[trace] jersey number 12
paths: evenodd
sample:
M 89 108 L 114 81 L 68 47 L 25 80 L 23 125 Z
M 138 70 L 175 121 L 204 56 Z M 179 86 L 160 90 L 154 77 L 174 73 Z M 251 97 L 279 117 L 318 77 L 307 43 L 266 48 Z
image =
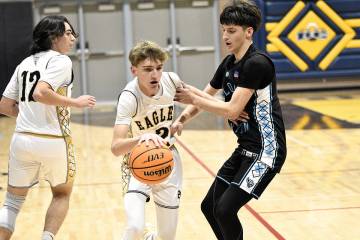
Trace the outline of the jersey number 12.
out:
M 29 93 L 27 97 L 28 102 L 35 101 L 33 97 L 33 93 L 40 77 L 40 73 L 39 71 L 35 71 L 30 73 L 27 71 L 23 71 L 21 75 L 22 77 L 22 89 L 21 100 L 22 102 L 26 101 L 26 92 L 28 92 L 26 88 L 30 89 Z

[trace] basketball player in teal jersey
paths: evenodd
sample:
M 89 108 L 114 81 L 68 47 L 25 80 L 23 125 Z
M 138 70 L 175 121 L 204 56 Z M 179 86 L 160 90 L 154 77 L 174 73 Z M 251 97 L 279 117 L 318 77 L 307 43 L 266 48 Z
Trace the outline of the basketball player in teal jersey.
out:
M 111 150 L 115 156 L 124 155 L 128 154 L 134 146 L 144 141 L 153 141 L 157 146 L 161 146 L 170 141 L 170 127 L 174 118 L 174 103 L 173 99 L 176 92 L 176 88 L 181 87 L 181 82 L 177 74 L 170 72 L 163 72 L 163 65 L 167 58 L 167 53 L 155 43 L 148 41 L 139 42 L 130 52 L 129 57 L 131 64 L 131 70 L 135 78 L 125 86 L 118 99 L 117 113 Z M 151 239 L 171 240 L 175 239 L 178 216 L 178 210 L 180 198 L 182 181 L 182 168 L 179 155 L 175 147 L 171 146 L 174 162 L 174 167 L 172 173 L 165 181 L 158 184 L 148 185 L 140 182 L 130 175 L 128 187 L 124 199 L 125 210 L 127 218 L 127 225 L 123 236 L 123 240 Z M 156 207 L 157 225 L 157 233 L 148 232 L 144 236 L 145 218 L 145 204 L 150 198 L 150 193 L 152 193 Z
M 36 25 L 33 32 L 33 42 L 31 50 L 32 55 L 23 60 L 18 66 L 4 92 L 0 104 L 0 113 L 17 118 L 15 132 L 11 140 L 9 163 L 8 187 L 3 206 L 0 210 L 0 240 L 9 239 L 15 227 L 16 218 L 24 202 L 29 189 L 38 182 L 40 168 L 44 170 L 44 178 L 50 183 L 53 197 L 47 212 L 42 240 L 53 240 L 61 225 L 64 220 L 69 207 L 69 201 L 76 169 L 72 141 L 69 127 L 70 107 L 82 108 L 95 106 L 95 97 L 84 95 L 77 98 L 71 98 L 71 91 L 73 78 L 72 73 L 72 61 L 65 54 L 69 52 L 75 43 L 76 35 L 68 20 L 62 16 L 47 16 Z M 19 238 L 27 239 L 28 235 Z

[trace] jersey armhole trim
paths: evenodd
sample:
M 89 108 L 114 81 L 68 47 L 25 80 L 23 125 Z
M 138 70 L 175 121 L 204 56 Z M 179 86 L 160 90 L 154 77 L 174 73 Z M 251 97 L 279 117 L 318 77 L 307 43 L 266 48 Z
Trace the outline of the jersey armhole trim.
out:
M 171 81 L 174 86 L 175 90 L 177 88 L 175 83 L 171 76 L 170 75 L 169 71 L 168 73 L 167 73 Z
M 71 80 L 69 84 L 70 86 L 73 82 L 74 78 L 74 73 L 72 68 L 71 73 Z
M 138 101 L 136 95 L 132 92 L 128 90 L 124 90 L 119 94 L 118 101 L 119 102 L 120 97 L 123 92 L 127 92 L 131 93 L 134 97 L 136 101 L 136 107 L 135 114 L 131 117 L 133 118 L 137 115 L 138 107 Z

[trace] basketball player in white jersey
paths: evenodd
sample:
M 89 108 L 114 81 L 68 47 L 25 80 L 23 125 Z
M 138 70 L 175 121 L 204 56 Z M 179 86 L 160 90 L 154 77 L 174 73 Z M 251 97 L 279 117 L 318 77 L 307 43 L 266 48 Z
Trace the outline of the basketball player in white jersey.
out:
M 119 97 L 115 126 L 111 150 L 115 156 L 126 155 L 135 146 L 144 141 L 148 142 L 152 141 L 158 146 L 162 146 L 170 142 L 170 127 L 174 118 L 174 103 L 173 99 L 176 92 L 176 88 L 181 86 L 181 82 L 177 74 L 170 72 L 163 72 L 163 65 L 167 58 L 167 53 L 155 43 L 148 41 L 141 41 L 130 51 L 129 58 L 132 65 L 131 70 L 135 78 L 124 88 Z M 128 187 L 124 199 L 125 210 L 127 218 L 127 225 L 122 240 L 151 239 L 171 240 L 175 239 L 178 216 L 178 210 L 181 192 L 182 178 L 182 168 L 179 155 L 175 147 L 171 146 L 172 151 L 175 164 L 172 173 L 164 182 L 153 185 L 147 185 L 130 176 Z M 144 233 L 145 221 L 145 204 L 150 198 L 151 192 L 154 199 L 156 208 L 157 224 L 157 233 Z
M 53 197 L 46 215 L 44 229 L 41 240 L 51 240 L 58 231 L 65 217 L 69 207 L 69 200 L 72 189 L 73 179 L 75 175 L 75 158 L 69 127 L 70 107 L 82 108 L 95 106 L 95 97 L 84 95 L 77 98 L 70 98 L 73 78 L 72 71 L 72 63 L 69 57 L 63 54 L 68 53 L 75 43 L 76 37 L 73 28 L 64 16 L 49 16 L 42 19 L 35 27 L 33 33 L 33 42 L 31 50 L 32 55 L 23 60 L 17 67 L 3 94 L 0 104 L 0 113 L 17 118 L 15 132 L 12 138 L 10 149 L 8 185 L 6 196 L 0 211 L 0 239 L 10 239 L 15 227 L 16 218 L 26 198 L 29 188 L 38 182 L 40 169 L 42 169 L 44 178 L 50 183 Z

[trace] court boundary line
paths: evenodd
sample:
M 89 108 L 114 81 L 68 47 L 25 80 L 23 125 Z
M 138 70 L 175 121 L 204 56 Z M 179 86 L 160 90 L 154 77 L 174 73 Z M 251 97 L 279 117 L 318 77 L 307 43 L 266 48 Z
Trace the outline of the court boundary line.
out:
M 247 204 L 244 207 L 271 233 L 272 233 L 275 238 L 281 240 L 285 240 L 285 238 L 273 227 L 257 212 L 251 207 Z M 187 147 L 185 143 L 183 143 L 177 136 L 176 138 L 177 142 L 197 163 L 205 169 L 208 173 L 214 177 L 217 175 L 208 167 L 208 166 Z

